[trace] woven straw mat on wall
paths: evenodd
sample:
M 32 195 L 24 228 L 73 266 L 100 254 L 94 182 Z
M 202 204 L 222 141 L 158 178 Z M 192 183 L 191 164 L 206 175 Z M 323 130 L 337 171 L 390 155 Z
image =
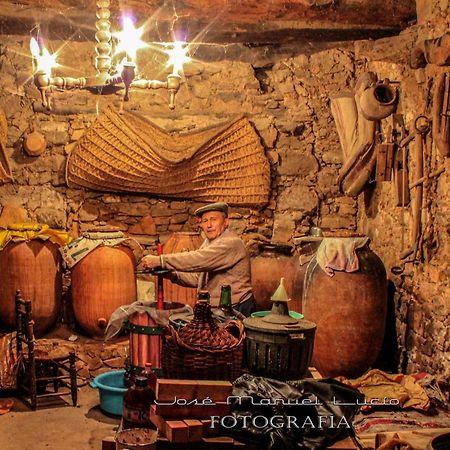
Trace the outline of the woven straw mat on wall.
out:
M 114 108 L 109 108 L 102 114 L 78 142 L 67 161 L 66 174 L 67 184 L 71 187 L 83 187 L 99 191 L 118 192 L 138 192 L 176 198 L 191 199 L 201 201 L 223 201 L 237 205 L 262 205 L 268 202 L 270 186 L 270 168 L 258 135 L 246 118 L 240 118 L 230 123 L 188 133 L 169 133 L 137 114 L 126 112 L 119 114 Z

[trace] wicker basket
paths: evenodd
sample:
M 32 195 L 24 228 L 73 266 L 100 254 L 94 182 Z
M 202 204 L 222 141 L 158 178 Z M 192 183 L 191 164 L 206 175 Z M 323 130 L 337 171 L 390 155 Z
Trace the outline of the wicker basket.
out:
M 179 333 L 169 324 L 169 332 L 164 341 L 162 355 L 162 366 L 165 378 L 188 379 L 212 379 L 233 381 L 242 374 L 242 364 L 245 334 L 243 324 L 239 321 L 230 320 L 224 327 L 219 327 L 212 317 L 209 305 L 197 304 L 194 309 L 195 318 Z M 205 312 L 205 307 L 210 310 Z
M 167 132 L 143 117 L 129 112 L 121 112 L 109 107 L 96 121 L 79 141 L 67 160 L 66 175 L 67 183 L 72 187 L 83 187 L 105 192 L 142 192 L 170 198 L 191 199 L 203 202 L 224 201 L 233 205 L 262 206 L 268 202 L 270 193 L 270 167 L 258 134 L 248 119 L 243 117 L 228 123 L 188 133 Z

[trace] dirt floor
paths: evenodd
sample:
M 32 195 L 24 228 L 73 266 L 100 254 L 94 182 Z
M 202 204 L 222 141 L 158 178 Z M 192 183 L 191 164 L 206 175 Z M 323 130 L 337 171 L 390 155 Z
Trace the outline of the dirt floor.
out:
M 11 411 L 0 416 L 0 450 L 102 450 L 102 438 L 114 436 L 116 430 L 119 426 L 120 418 L 107 416 L 99 408 L 99 392 L 87 385 L 80 388 L 78 392 L 78 406 L 74 407 L 66 405 L 51 407 L 41 407 L 36 411 L 32 411 L 17 398 L 5 395 L 0 396 L 0 403 L 11 398 L 14 402 Z M 417 412 L 408 412 L 383 412 L 370 414 L 361 423 L 368 428 L 366 433 L 358 434 L 359 440 L 364 448 L 373 449 L 378 435 L 383 435 L 387 438 L 392 438 L 396 431 L 400 438 L 411 444 L 414 450 L 429 450 L 428 445 L 432 437 L 444 433 L 450 433 L 449 412 L 442 413 L 433 418 L 425 416 Z M 341 449 L 338 442 L 337 447 L 331 447 Z
M 78 391 L 78 407 L 73 407 L 62 402 L 56 407 L 41 407 L 36 411 L 32 411 L 18 398 L 11 396 L 11 392 L 0 392 L 0 415 L 2 412 L 1 403 L 12 399 L 14 403 L 11 411 L 0 416 L 0 450 L 102 450 L 102 438 L 114 436 L 120 422 L 120 417 L 111 417 L 104 414 L 99 408 L 99 391 L 85 384 Z M 450 411 L 448 407 L 433 414 L 413 411 L 374 411 L 369 414 L 360 413 L 353 422 L 360 442 L 365 448 L 375 448 L 375 442 L 382 435 L 389 439 L 396 433 L 416 450 L 429 450 L 428 444 L 435 435 L 450 432 Z M 47 338 L 58 339 L 65 343 L 74 332 L 72 328 L 65 326 L 58 326 Z M 105 353 L 102 342 L 90 340 L 78 333 L 76 343 L 97 346 Z M 321 378 L 317 371 L 310 369 L 312 378 Z M 97 358 L 100 365 L 101 361 Z
M 14 405 L 9 413 L 0 416 L 0 450 L 100 450 L 102 446 L 101 442 L 103 438 L 114 434 L 120 422 L 120 418 L 106 416 L 99 408 L 99 395 L 97 390 L 84 386 L 78 390 L 78 407 L 67 406 L 47 407 L 32 411 L 18 399 L 13 397 L 2 396 L 1 401 L 11 397 L 14 401 Z

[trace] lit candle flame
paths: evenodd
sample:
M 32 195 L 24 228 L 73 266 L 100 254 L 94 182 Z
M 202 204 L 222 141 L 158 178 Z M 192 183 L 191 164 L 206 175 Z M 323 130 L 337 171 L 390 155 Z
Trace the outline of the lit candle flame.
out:
M 42 71 L 47 75 L 51 75 L 51 70 L 58 65 L 56 61 L 56 54 L 50 54 L 48 50 L 45 47 L 41 50 L 38 43 L 35 38 L 31 38 L 30 43 L 30 50 L 34 59 L 36 66 L 37 71 Z
M 128 58 L 132 61 L 136 59 L 137 50 L 143 48 L 147 45 L 141 38 L 145 27 L 135 28 L 133 22 L 130 17 L 125 16 L 123 19 L 123 30 L 115 34 L 119 42 L 116 51 L 117 54 L 121 52 L 125 52 Z
M 36 58 L 40 56 L 40 49 L 37 41 L 33 36 L 30 41 L 30 49 L 32 56 Z
M 169 60 L 167 63 L 167 67 L 173 65 L 172 73 L 176 75 L 183 71 L 183 64 L 191 61 L 191 58 L 187 55 L 188 47 L 185 42 L 180 41 L 175 41 L 172 45 L 174 47 L 166 52 L 169 56 Z

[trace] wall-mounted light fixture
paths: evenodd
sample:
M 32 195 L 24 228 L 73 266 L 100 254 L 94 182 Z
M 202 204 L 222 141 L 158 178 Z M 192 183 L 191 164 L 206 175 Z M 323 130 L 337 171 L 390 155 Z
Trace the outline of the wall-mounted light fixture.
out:
M 57 53 L 51 54 L 40 41 L 32 37 L 30 43 L 30 48 L 32 56 L 34 83 L 40 91 L 43 106 L 51 111 L 51 95 L 55 90 L 86 89 L 96 93 L 106 94 L 117 91 L 122 85 L 125 89 L 124 100 L 129 100 L 129 87 L 134 87 L 146 89 L 167 89 L 169 93 L 169 109 L 175 109 L 175 96 L 179 89 L 182 80 L 180 74 L 183 69 L 183 64 L 190 60 L 186 43 L 177 41 L 167 44 L 164 51 L 168 56 L 167 67 L 173 66 L 173 70 L 167 77 L 166 81 L 142 79 L 137 73 L 136 56 L 138 50 L 148 45 L 141 39 L 144 27 L 135 28 L 131 17 L 123 17 L 122 31 L 112 34 L 110 30 L 110 0 L 97 0 L 96 42 L 95 46 L 96 52 L 95 65 L 97 72 L 94 76 L 77 78 L 53 76 L 52 71 L 58 65 L 56 61 Z

